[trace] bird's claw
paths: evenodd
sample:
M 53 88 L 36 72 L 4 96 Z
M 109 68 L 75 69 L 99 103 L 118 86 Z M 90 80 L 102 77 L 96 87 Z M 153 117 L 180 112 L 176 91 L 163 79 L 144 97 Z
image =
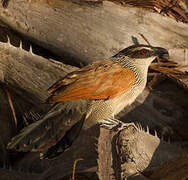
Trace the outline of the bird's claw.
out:
M 101 121 L 100 122 L 100 127 L 102 127 L 109 130 L 113 130 L 117 131 L 117 130 L 119 131 L 128 127 L 128 126 L 132 126 L 136 127 L 134 123 L 125 123 L 117 119 L 111 118 L 107 118 L 109 119 L 105 119 Z
M 109 130 L 116 130 L 120 128 L 123 124 L 124 123 L 120 121 L 120 120 L 112 118 L 108 118 L 108 119 L 101 120 L 100 123 L 100 127 L 102 127 Z

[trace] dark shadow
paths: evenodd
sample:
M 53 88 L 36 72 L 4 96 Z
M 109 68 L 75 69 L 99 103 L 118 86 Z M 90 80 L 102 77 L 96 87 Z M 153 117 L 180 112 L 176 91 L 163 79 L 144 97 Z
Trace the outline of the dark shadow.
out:
M 112 161 L 113 167 L 113 169 L 115 173 L 116 180 L 121 180 L 121 163 L 120 156 L 118 156 L 117 151 L 116 144 L 117 144 L 116 142 L 119 135 L 119 133 L 117 133 L 117 134 L 113 136 L 112 143 L 111 142 L 112 148 L 112 157 L 113 163 Z

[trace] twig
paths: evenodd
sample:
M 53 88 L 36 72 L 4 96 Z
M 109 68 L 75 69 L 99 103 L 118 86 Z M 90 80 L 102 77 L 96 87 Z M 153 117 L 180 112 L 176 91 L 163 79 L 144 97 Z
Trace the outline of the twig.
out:
M 143 34 L 139 33 L 140 36 L 145 40 L 147 44 L 151 46 L 151 45 L 149 41 L 147 39 Z
M 7 95 L 9 104 L 13 115 L 14 121 L 17 128 L 17 120 L 15 111 L 11 97 L 10 93 L 9 93 L 8 89 L 5 88 L 5 91 Z
M 72 180 L 75 180 L 75 173 L 76 165 L 78 161 L 83 160 L 82 158 L 78 158 L 80 159 L 76 159 L 74 162 L 73 169 Z

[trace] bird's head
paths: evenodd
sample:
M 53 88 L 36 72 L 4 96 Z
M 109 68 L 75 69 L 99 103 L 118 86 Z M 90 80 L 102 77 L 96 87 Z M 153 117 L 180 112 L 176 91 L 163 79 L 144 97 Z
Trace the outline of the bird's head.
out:
M 161 58 L 168 59 L 169 55 L 167 50 L 163 48 L 159 47 L 155 47 L 147 45 L 143 45 L 139 44 L 141 45 L 136 45 L 130 46 L 123 50 L 118 53 L 118 56 L 128 56 L 131 61 L 135 61 L 138 64 L 148 64 L 148 65 L 157 57 Z

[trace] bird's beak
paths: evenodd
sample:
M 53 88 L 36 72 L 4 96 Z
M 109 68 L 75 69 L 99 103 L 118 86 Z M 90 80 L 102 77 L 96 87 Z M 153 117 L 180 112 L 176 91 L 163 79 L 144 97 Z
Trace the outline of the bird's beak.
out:
M 169 58 L 169 54 L 167 50 L 163 48 L 159 47 L 155 47 L 155 51 L 157 56 L 161 59 L 168 60 Z

